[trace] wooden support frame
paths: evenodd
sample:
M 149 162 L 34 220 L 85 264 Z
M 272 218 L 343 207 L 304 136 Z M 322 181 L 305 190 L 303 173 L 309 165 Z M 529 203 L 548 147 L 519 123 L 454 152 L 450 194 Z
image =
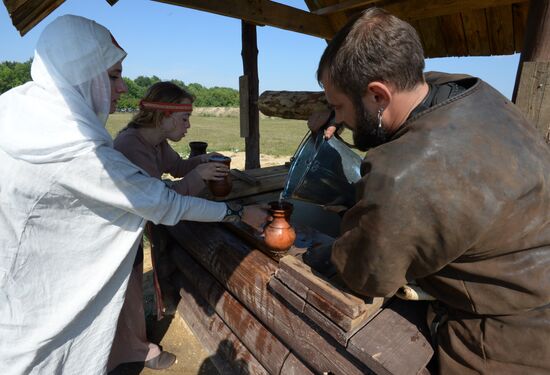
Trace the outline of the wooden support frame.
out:
M 334 31 L 329 22 L 328 17 L 318 15 L 296 8 L 268 0 L 226 0 L 222 1 L 216 0 L 153 0 L 159 2 L 176 5 L 226 16 L 236 18 L 247 22 L 259 25 L 266 25 L 310 35 L 327 39 L 332 38 Z
M 328 15 L 340 12 L 346 11 L 360 7 L 365 7 L 372 4 L 373 6 L 382 0 L 347 0 L 342 2 L 321 8 L 313 10 L 312 11 L 313 14 L 322 15 Z
M 526 116 L 545 138 L 546 142 L 550 144 L 550 61 L 546 62 L 523 62 L 522 72 L 519 84 L 516 104 Z
M 548 1 L 538 0 L 531 0 L 528 13 L 528 21 L 521 55 L 518 67 L 512 101 L 516 103 L 527 117 L 542 133 L 548 143 L 550 143 L 550 102 L 548 98 L 550 94 L 549 78 L 550 72 L 550 5 Z
M 414 20 L 448 15 L 459 14 L 462 12 L 485 8 L 490 8 L 526 2 L 530 0 L 489 0 L 485 1 L 473 0 L 433 0 L 429 1 L 419 0 L 402 0 L 382 6 L 386 10 L 398 17 L 409 21 Z
M 249 91 L 248 76 L 244 75 L 239 77 L 239 100 L 240 106 L 239 110 L 240 116 L 240 137 L 244 138 L 248 137 L 250 133 L 249 130 L 250 126 L 248 112 L 249 114 Z
M 523 63 L 529 61 L 550 61 L 550 6 L 548 1 L 538 0 L 532 0 L 529 7 L 528 13 L 527 28 L 524 37 L 523 47 L 518 67 L 512 99 L 513 102 L 516 102 Z
M 248 95 L 248 113 L 241 113 L 241 116 L 248 116 L 248 133 L 245 139 L 245 149 L 246 153 L 245 160 L 245 169 L 254 169 L 260 167 L 260 147 L 259 118 L 258 100 L 259 92 L 259 85 L 257 59 L 258 52 L 256 26 L 242 20 L 242 48 L 243 72 L 247 77 Z

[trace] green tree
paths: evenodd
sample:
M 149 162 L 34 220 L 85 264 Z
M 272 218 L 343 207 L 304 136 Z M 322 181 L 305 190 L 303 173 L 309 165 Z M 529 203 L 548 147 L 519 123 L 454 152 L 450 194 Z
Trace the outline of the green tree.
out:
M 6 61 L 0 63 L 0 94 L 5 92 L 9 90 L 14 87 L 21 85 L 31 80 L 30 70 L 32 59 L 30 59 L 22 63 L 18 62 Z
M 239 106 L 239 94 L 237 90 L 224 87 L 216 87 L 208 88 L 198 83 L 191 83 L 187 85 L 182 81 L 177 79 L 172 79 L 170 81 L 190 91 L 195 97 L 195 106 L 200 107 L 212 106 L 216 107 Z M 5 61 L 0 63 L 0 94 L 14 87 L 31 80 L 30 70 L 32 62 L 32 58 L 24 62 Z M 121 96 L 118 102 L 118 108 L 122 110 L 136 110 L 142 97 L 144 96 L 147 89 L 155 83 L 162 80 L 158 77 L 154 75 L 150 77 L 146 76 L 138 76 L 136 79 L 124 78 L 124 81 L 128 88 L 128 92 Z

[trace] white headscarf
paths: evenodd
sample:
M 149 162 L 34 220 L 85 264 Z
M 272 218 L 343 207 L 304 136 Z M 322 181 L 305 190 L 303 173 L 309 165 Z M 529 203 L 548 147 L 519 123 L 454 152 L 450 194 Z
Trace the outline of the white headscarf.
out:
M 101 145 L 112 145 L 112 138 L 106 130 L 105 125 L 109 112 L 111 98 L 110 83 L 107 70 L 126 56 L 125 52 L 115 44 L 114 39 L 106 28 L 89 19 L 72 15 L 67 15 L 57 18 L 44 29 L 37 44 L 31 70 L 33 81 L 13 89 L 0 96 L 0 148 L 13 157 L 33 163 L 45 163 L 69 160 Z

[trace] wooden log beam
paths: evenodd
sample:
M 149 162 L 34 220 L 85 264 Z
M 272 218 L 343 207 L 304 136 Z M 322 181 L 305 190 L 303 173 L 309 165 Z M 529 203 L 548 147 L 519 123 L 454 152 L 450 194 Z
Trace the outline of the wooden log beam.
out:
M 184 278 L 179 281 L 183 284 L 180 293 L 182 298 L 178 306 L 178 311 L 196 337 L 198 337 L 203 345 L 211 355 L 210 359 L 222 374 L 257 375 L 268 375 L 269 373 L 258 361 L 234 334 L 224 322 L 200 295 L 190 282 Z
M 327 39 L 331 39 L 335 32 L 332 28 L 327 17 L 317 15 L 292 7 L 268 0 L 226 0 L 222 1 L 216 0 L 153 0 L 160 2 L 199 10 L 235 18 L 259 25 L 266 25 L 310 35 Z
M 294 309 L 273 296 L 267 289 L 268 282 L 277 269 L 276 263 L 259 251 L 252 249 L 218 224 L 182 222 L 169 230 L 179 245 L 185 249 L 204 267 L 234 296 L 245 306 L 302 361 L 311 367 L 316 373 L 331 372 L 337 374 L 365 374 L 369 370 L 350 355 L 332 338 L 323 336 L 316 331 L 313 324 L 297 317 Z
M 239 339 L 267 370 L 272 374 L 279 374 L 289 357 L 295 357 L 287 348 L 238 301 L 228 292 L 201 266 L 181 247 L 176 247 L 174 253 L 174 260 L 183 275 L 196 289 L 200 295 L 216 312 Z M 307 374 L 311 372 L 299 360 L 293 361 L 299 373 Z
M 248 124 L 247 135 L 245 138 L 245 169 L 254 169 L 260 167 L 260 144 L 259 121 L 258 99 L 259 87 L 257 56 L 258 55 L 257 42 L 256 26 L 242 20 L 242 49 L 243 71 L 245 76 L 247 77 L 248 97 L 247 113 L 241 113 L 241 116 L 248 116 L 247 126 Z
M 258 102 L 259 109 L 264 115 L 292 119 L 307 120 L 312 113 L 317 111 L 328 110 L 330 109 L 325 97 L 324 92 L 300 91 L 264 91 L 260 96 Z

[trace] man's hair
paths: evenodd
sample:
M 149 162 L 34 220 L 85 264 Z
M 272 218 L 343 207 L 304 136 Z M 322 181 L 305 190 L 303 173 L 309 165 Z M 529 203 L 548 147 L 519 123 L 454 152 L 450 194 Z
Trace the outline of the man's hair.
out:
M 158 82 L 149 87 L 143 99 L 145 101 L 151 102 L 174 103 L 181 103 L 184 99 L 188 99 L 192 104 L 196 98 L 192 94 L 183 88 L 171 82 Z M 157 127 L 165 116 L 163 111 L 155 111 L 140 109 L 138 113 L 131 120 L 130 126 L 136 128 L 152 127 Z
M 317 79 L 321 85 L 324 72 L 328 72 L 328 79 L 340 90 L 353 98 L 363 96 L 368 84 L 374 81 L 380 81 L 391 84 L 399 91 L 412 89 L 418 84 L 423 82 L 424 58 L 422 46 L 417 32 L 411 25 L 380 8 L 369 8 L 352 18 L 335 36 L 329 43 L 320 60 L 317 72 Z

